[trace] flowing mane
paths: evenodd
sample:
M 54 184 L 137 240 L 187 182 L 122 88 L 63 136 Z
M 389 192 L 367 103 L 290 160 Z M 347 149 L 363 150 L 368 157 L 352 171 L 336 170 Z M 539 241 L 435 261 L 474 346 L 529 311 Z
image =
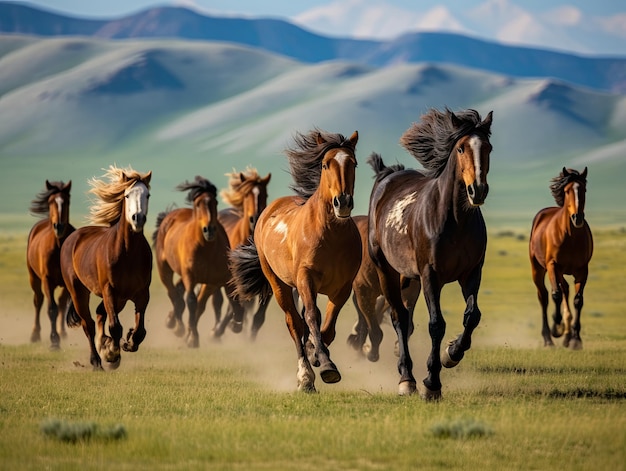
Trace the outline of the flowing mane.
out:
M 220 195 L 224 202 L 231 206 L 238 211 L 242 211 L 244 198 L 251 190 L 251 188 L 260 183 L 262 179 L 255 168 L 249 167 L 243 172 L 238 172 L 234 170 L 230 173 L 225 174 L 229 179 L 229 188 L 221 191 Z M 243 174 L 245 181 L 241 182 L 241 175 Z
M 445 167 L 455 142 L 462 137 L 474 133 L 478 134 L 486 138 L 490 137 L 490 130 L 481 127 L 481 117 L 476 110 L 470 109 L 454 113 L 447 108 L 443 111 L 432 109 L 422 116 L 420 122 L 414 124 L 400 137 L 400 143 L 424 168 L 428 176 L 433 177 L 439 176 Z
M 192 204 L 197 196 L 203 193 L 209 193 L 215 197 L 217 196 L 217 189 L 211 182 L 204 178 L 200 176 L 196 176 L 194 182 L 185 181 L 177 186 L 176 189 L 180 191 L 188 191 L 186 198 L 186 202 Z
M 118 222 L 122 212 L 124 200 L 125 191 L 133 186 L 138 182 L 142 182 L 150 189 L 148 176 L 149 178 L 150 173 L 142 174 L 129 167 L 125 169 L 111 165 L 102 178 L 107 178 L 108 182 L 94 177 L 88 182 L 92 188 L 88 191 L 97 197 L 99 201 L 95 201 L 90 208 L 90 215 L 89 220 L 91 224 L 111 226 Z
M 49 207 L 48 200 L 51 195 L 63 192 L 66 185 L 63 181 L 54 181 L 52 182 L 47 182 L 46 189 L 37 194 L 35 198 L 31 202 L 29 210 L 32 215 L 41 216 L 47 216 L 49 213 Z
M 290 166 L 290 173 L 295 183 L 289 188 L 304 199 L 310 198 L 315 192 L 319 185 L 322 170 L 321 165 L 323 158 L 328 151 L 335 148 L 353 148 L 350 140 L 341 134 L 337 133 L 331 133 L 315 128 L 307 134 L 297 133 L 294 138 L 295 143 L 295 147 L 286 148 L 285 152 Z M 324 142 L 323 144 L 318 144 L 318 136 L 321 136 Z
M 559 207 L 563 207 L 565 194 L 564 191 L 565 187 L 571 182 L 578 182 L 586 185 L 586 178 L 581 175 L 577 170 L 571 169 L 567 169 L 569 175 L 564 175 L 562 171 L 555 177 L 551 179 L 550 190 L 555 201 Z

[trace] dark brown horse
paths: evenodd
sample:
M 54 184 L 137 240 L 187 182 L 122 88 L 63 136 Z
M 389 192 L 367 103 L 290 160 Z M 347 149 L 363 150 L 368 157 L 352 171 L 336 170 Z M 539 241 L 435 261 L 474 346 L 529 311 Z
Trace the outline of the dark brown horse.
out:
M 328 348 L 335 336 L 335 326 L 338 313 L 350 296 L 352 283 L 361 262 L 361 244 L 358 231 L 350 215 L 353 205 L 356 159 L 355 152 L 358 136 L 356 132 L 348 139 L 341 135 L 315 130 L 305 135 L 296 134 L 296 147 L 286 150 L 294 183 L 292 187 L 298 196 L 286 196 L 273 201 L 262 213 L 255 228 L 253 244 L 241 246 L 231 253 L 231 267 L 239 295 L 246 300 L 257 295 L 267 296 L 271 290 L 285 313 L 287 326 L 295 344 L 298 358 L 298 390 L 315 391 L 313 366 L 319 366 L 321 379 L 328 384 L 340 381 L 341 375 L 331 359 Z M 317 306 L 317 294 L 325 294 L 328 298 L 324 323 L 320 330 L 321 313 Z M 303 305 L 303 317 L 299 313 L 294 301 L 293 288 L 297 290 Z
M 559 175 L 552 179 L 550 189 L 558 206 L 545 208 L 538 212 L 533 221 L 529 246 L 533 280 L 537 288 L 538 297 L 542 308 L 542 334 L 545 346 L 554 346 L 551 336 L 558 337 L 564 335 L 563 346 L 581 350 L 582 342 L 580 335 L 581 324 L 580 319 L 583 303 L 583 295 L 588 275 L 588 267 L 593 251 L 593 241 L 591 232 L 584 215 L 586 196 L 587 168 L 581 173 L 564 167 Z M 545 282 L 546 272 L 550 282 L 555 309 L 552 330 L 548 327 L 547 310 L 549 300 Z M 575 289 L 574 304 L 575 312 L 573 320 L 569 305 L 569 286 L 563 275 L 570 275 L 574 277 Z
M 143 232 L 147 214 L 151 172 L 141 174 L 131 169 L 121 169 L 111 165 L 105 176 L 109 181 L 92 179 L 90 192 L 100 200 L 91 208 L 91 225 L 77 229 L 66 240 L 61 249 L 61 268 L 64 280 L 72 299 L 67 318 L 69 327 L 81 325 L 89 341 L 91 352 L 90 362 L 95 369 L 102 369 L 102 358 L 113 368 L 118 367 L 121 359 L 120 346 L 123 330 L 118 315 L 129 300 L 135 304 L 135 326 L 130 329 L 121 347 L 126 351 L 135 352 L 145 337 L 144 314 L 150 298 L 149 290 L 152 268 L 152 252 Z M 91 316 L 89 301 L 91 292 L 103 299 L 96 309 L 97 323 Z M 110 337 L 105 334 L 105 317 L 108 321 Z
M 44 295 L 47 300 L 47 311 L 51 326 L 50 340 L 52 349 L 58 349 L 60 344 L 59 331 L 65 337 L 65 323 L 63 315 L 70 297 L 62 278 L 60 263 L 60 253 L 63 242 L 75 229 L 69 222 L 71 180 L 66 184 L 62 182 L 50 182 L 46 180 L 46 189 L 39 193 L 31 203 L 30 212 L 35 215 L 46 216 L 33 226 L 28 236 L 27 253 L 27 265 L 31 287 L 34 293 L 33 301 L 35 309 L 34 326 L 31 335 L 31 342 L 40 342 L 40 313 L 44 300 Z M 55 289 L 61 287 L 57 303 L 55 299 Z
M 382 290 L 392 310 L 392 321 L 398 336 L 400 355 L 398 365 L 400 375 L 399 394 L 411 394 L 417 391 L 408 346 L 410 317 L 401 297 L 401 278 L 420 279 L 429 314 L 429 330 L 432 346 L 427 363 L 428 373 L 418 391 L 425 400 L 441 398 L 440 373 L 442 366 L 453 367 L 461 360 L 471 344 L 471 336 L 481 317 L 477 300 L 486 248 L 486 226 L 480 210 L 488 191 L 487 176 L 492 146 L 489 141 L 492 112 L 482 121 L 477 111 L 468 110 L 457 113 L 432 109 L 407 130 L 401 138 L 401 143 L 424 167 L 424 171 L 409 170 L 397 171 L 385 166 L 380 156 L 374 153 L 368 161 L 376 173 L 376 180 L 370 197 L 368 242 L 370 255 L 378 268 Z M 439 351 L 447 327 L 439 305 L 442 286 L 458 280 L 466 305 L 463 320 L 464 331 L 443 352 Z
M 173 305 L 173 310 L 168 314 L 167 327 L 174 329 L 177 335 L 182 336 L 185 331 L 182 315 L 186 304 L 188 310 L 189 320 L 186 340 L 189 347 L 195 348 L 199 347 L 198 321 L 205 309 L 208 297 L 230 280 L 230 273 L 228 265 L 229 243 L 227 235 L 217 216 L 217 189 L 211 182 L 197 175 L 193 182 L 185 182 L 177 186 L 178 191 L 188 191 L 186 199 L 192 208 L 180 208 L 159 214 L 153 239 L 155 247 L 157 268 L 162 282 Z M 236 305 L 235 311 L 236 318 L 240 320 L 244 312 Z M 180 281 L 175 283 L 174 275 L 180 275 Z M 227 287 L 230 298 L 232 289 Z M 198 295 L 195 291 L 200 284 Z
M 256 169 L 248 168 L 243 172 L 234 172 L 227 174 L 229 181 L 229 189 L 222 190 L 220 194 L 223 200 L 232 206 L 218 212 L 218 219 L 225 229 L 229 239 L 230 247 L 234 249 L 242 245 L 247 244 L 253 235 L 257 220 L 267 204 L 267 186 L 271 178 L 271 174 L 261 178 Z M 213 303 L 216 319 L 216 327 L 214 331 L 214 336 L 218 337 L 222 335 L 226 327 L 233 317 L 233 313 L 231 309 L 220 322 L 223 297 L 220 289 L 213 294 Z M 259 303 L 253 318 L 250 334 L 253 341 L 265 320 L 265 316 L 270 297 Z M 241 331 L 241 324 L 232 324 L 233 331 Z M 253 303 L 245 303 L 249 305 Z
M 358 351 L 367 355 L 368 360 L 374 362 L 379 360 L 379 348 L 384 334 L 380 326 L 385 312 L 389 305 L 385 302 L 376 267 L 369 255 L 367 244 L 368 230 L 368 216 L 362 216 L 352 217 L 360 233 L 362 244 L 362 261 L 358 272 L 353 282 L 353 300 L 357 314 L 357 321 L 353 328 L 353 332 L 348 337 L 348 344 Z M 419 279 L 410 280 L 405 278 L 402 282 L 402 297 L 410 316 L 409 337 L 413 331 L 413 314 L 416 302 L 419 296 L 421 287 Z M 399 354 L 396 343 L 396 354 Z M 369 346 L 365 341 L 369 338 Z

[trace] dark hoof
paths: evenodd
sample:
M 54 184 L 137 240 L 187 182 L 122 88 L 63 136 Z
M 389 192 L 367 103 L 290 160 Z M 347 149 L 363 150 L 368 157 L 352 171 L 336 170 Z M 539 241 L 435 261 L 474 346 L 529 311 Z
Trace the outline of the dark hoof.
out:
M 582 339 L 572 338 L 569 343 L 569 348 L 573 350 L 582 350 L 583 348 Z
M 119 368 L 121 361 L 121 356 L 118 356 L 117 360 L 111 362 L 107 361 L 104 363 L 105 369 L 105 371 L 113 371 Z
M 449 345 L 441 354 L 441 360 L 442 366 L 446 367 L 447 368 L 452 368 L 458 365 L 459 363 L 462 359 L 464 355 L 462 354 L 460 358 L 458 360 L 454 360 L 451 356 L 449 351 L 450 347 Z
M 560 324 L 553 324 L 552 328 L 551 329 L 551 335 L 556 338 L 557 338 L 561 337 L 564 333 L 564 326 L 561 322 Z
M 377 362 L 379 359 L 379 352 L 377 351 L 370 350 L 367 355 L 367 359 L 371 362 Z
M 240 333 L 243 329 L 243 322 L 240 322 L 232 321 L 230 325 L 231 331 L 235 333 Z
M 419 394 L 422 399 L 428 401 L 437 401 L 441 400 L 442 396 L 441 394 L 441 390 L 437 390 L 435 391 L 431 390 L 422 383 L 419 387 Z
M 303 383 L 298 385 L 298 391 L 305 393 L 315 393 L 317 392 L 315 387 L 313 383 Z
M 363 344 L 362 341 L 361 343 L 357 334 L 350 334 L 347 339 L 347 344 L 352 348 L 357 351 L 362 351 Z
M 59 351 L 60 349 L 60 343 L 56 342 L 57 343 L 52 343 L 49 348 L 51 352 L 52 351 Z
M 416 385 L 415 381 L 404 381 L 399 383 L 399 387 L 398 394 L 401 396 L 406 396 L 414 394 L 416 391 Z
M 330 384 L 339 382 L 341 380 L 341 376 L 338 370 L 335 365 L 331 362 L 325 367 L 320 371 L 320 376 L 324 382 Z
M 170 315 L 170 316 L 167 317 L 166 322 L 166 327 L 169 329 L 174 329 L 176 326 L 176 318 Z
M 41 337 L 39 332 L 32 332 L 31 335 L 30 340 L 32 343 L 36 343 L 41 341 Z

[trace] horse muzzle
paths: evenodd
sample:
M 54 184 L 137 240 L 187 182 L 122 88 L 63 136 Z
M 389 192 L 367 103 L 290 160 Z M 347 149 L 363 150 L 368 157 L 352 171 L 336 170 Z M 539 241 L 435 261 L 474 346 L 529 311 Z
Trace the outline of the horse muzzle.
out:
M 216 234 L 217 230 L 215 224 L 210 224 L 212 225 L 204 226 L 202 228 L 202 234 L 205 241 L 209 242 L 215 239 Z
M 570 219 L 572 224 L 575 228 L 579 228 L 583 227 L 584 223 L 584 213 L 575 213 L 570 216 Z
M 467 186 L 467 192 L 470 204 L 473 206 L 479 206 L 483 204 L 487 196 L 489 190 L 489 186 L 485 183 L 478 184 L 475 182 Z
M 339 194 L 341 195 L 333 197 L 333 207 L 336 217 L 341 218 L 345 218 L 349 217 L 354 206 L 353 196 L 346 193 Z
M 143 213 L 136 213 L 132 215 L 131 219 L 131 223 L 130 225 L 133 232 L 138 233 L 142 232 L 147 219 L 145 214 Z

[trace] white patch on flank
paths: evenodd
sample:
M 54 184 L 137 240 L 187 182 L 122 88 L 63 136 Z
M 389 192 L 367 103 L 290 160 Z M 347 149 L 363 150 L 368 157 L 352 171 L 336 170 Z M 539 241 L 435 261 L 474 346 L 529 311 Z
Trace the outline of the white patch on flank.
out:
M 282 221 L 279 221 L 274 227 L 274 231 L 279 234 L 282 234 L 283 236 L 281 243 L 284 243 L 286 240 L 288 231 L 288 227 L 286 223 Z
M 395 229 L 399 234 L 405 234 L 408 232 L 408 228 L 404 221 L 404 212 L 406 208 L 416 200 L 417 192 L 413 192 L 396 201 L 387 216 L 386 221 L 386 225 Z
M 472 135 L 469 140 L 469 145 L 472 150 L 474 158 L 475 173 L 476 177 L 477 184 L 482 184 L 482 172 L 480 158 L 480 153 L 482 144 L 481 139 L 476 135 Z

